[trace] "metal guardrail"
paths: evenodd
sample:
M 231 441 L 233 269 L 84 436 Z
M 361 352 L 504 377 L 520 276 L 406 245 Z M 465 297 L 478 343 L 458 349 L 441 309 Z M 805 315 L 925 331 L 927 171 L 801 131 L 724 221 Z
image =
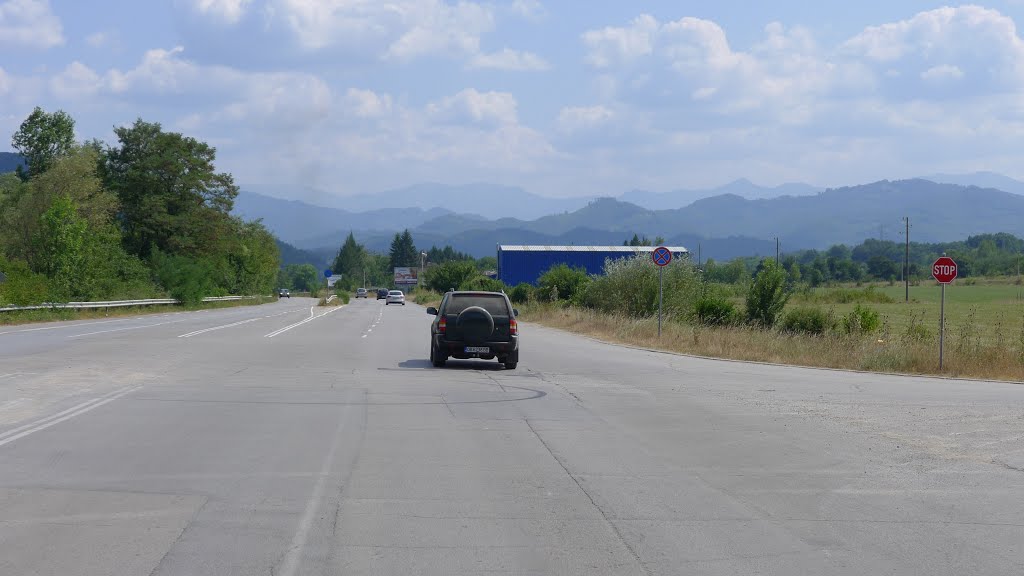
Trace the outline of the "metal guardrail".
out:
M 29 306 L 0 306 L 0 312 L 23 310 L 66 309 L 95 309 L 124 307 L 180 304 L 180 300 L 172 299 L 141 299 L 137 300 L 81 302 L 47 303 Z M 211 297 L 203 298 L 203 302 L 234 301 L 256 298 L 258 296 L 223 296 L 221 297 Z

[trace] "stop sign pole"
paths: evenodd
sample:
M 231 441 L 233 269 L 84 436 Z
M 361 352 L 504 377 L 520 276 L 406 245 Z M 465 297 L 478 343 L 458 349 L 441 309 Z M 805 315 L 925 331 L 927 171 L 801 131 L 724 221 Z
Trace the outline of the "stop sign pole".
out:
M 958 269 L 954 260 L 944 255 L 939 258 L 933 263 L 932 270 L 932 275 L 941 286 L 940 323 L 940 343 L 939 370 L 943 370 L 944 348 L 944 335 L 945 331 L 944 316 L 945 286 L 953 281 L 957 276 Z

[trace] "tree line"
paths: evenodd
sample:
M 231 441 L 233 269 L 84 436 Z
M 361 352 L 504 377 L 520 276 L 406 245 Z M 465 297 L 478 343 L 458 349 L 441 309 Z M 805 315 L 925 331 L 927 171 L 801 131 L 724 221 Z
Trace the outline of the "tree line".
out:
M 909 267 L 904 266 L 906 244 L 869 238 L 856 246 L 834 245 L 826 250 L 801 250 L 782 256 L 780 263 L 792 283 L 803 283 L 813 287 L 836 283 L 870 281 L 894 281 L 903 279 L 905 274 L 913 281 L 925 280 L 930 277 L 931 264 L 944 253 L 957 261 L 959 277 L 1020 275 L 1024 259 L 1024 240 L 1007 233 L 974 235 L 962 241 L 935 243 L 911 242 L 909 248 Z M 760 257 L 734 259 L 726 263 L 720 263 L 710 259 L 703 265 L 703 272 L 709 281 L 727 283 L 747 282 L 758 272 L 763 261 Z
M 239 189 L 230 174 L 215 170 L 216 149 L 192 137 L 164 130 L 160 124 L 137 119 L 132 125 L 113 128 L 117 142 L 111 145 L 98 140 L 76 142 L 73 118 L 63 111 L 47 112 L 37 107 L 12 136 L 12 146 L 26 161 L 15 173 L 0 174 L 0 270 L 5 278 L 0 285 L 0 303 L 21 304 L 56 301 L 139 298 L 169 295 L 191 304 L 207 296 L 270 294 L 277 279 L 280 257 L 274 236 L 258 221 L 245 221 L 230 214 Z

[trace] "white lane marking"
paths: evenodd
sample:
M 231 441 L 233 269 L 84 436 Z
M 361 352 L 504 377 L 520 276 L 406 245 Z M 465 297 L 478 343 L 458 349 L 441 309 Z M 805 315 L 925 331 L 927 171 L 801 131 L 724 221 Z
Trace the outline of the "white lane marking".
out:
M 39 431 L 43 430 L 75 417 L 86 413 L 135 391 L 143 387 L 140 385 L 120 390 L 83 403 L 41 420 L 7 431 L 0 435 L 0 447 Z
M 3 332 L 0 332 L 0 335 L 27 332 L 73 328 L 111 323 L 116 322 L 121 322 L 138 319 L 136 317 L 127 317 L 129 318 L 124 318 L 94 322 L 90 322 L 65 325 L 49 326 L 25 329 L 11 330 Z M 156 319 L 168 316 L 166 315 L 155 315 L 150 317 Z
M 277 573 L 283 576 L 293 576 L 298 573 L 307 539 L 318 511 L 326 486 L 326 482 L 334 465 L 336 454 L 341 444 L 342 434 L 348 415 L 347 408 L 340 419 L 327 455 L 323 463 L 313 490 L 290 546 L 281 564 L 281 568 Z
M 362 338 L 367 338 L 367 334 L 363 334 L 365 335 L 362 335 Z
M 218 330 L 241 325 L 263 319 L 263 317 L 257 317 L 229 324 L 217 326 L 199 330 L 185 334 L 179 335 L 178 338 L 186 338 Z
M 315 306 L 310 309 L 311 316 L 310 317 L 265 335 L 263 337 L 271 338 L 307 323 L 318 318 L 321 318 L 344 307 L 342 306 L 335 307 L 330 310 L 319 315 L 313 315 L 313 309 Z
M 147 328 L 152 327 L 183 322 L 187 321 L 187 319 L 180 320 L 177 320 L 145 325 L 105 330 L 68 336 L 66 338 L 76 338 L 100 334 L 122 331 Z

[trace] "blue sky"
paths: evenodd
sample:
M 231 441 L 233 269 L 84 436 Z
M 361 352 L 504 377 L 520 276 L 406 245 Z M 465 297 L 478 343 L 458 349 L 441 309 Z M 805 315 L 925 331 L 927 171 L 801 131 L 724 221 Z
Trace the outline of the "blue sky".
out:
M 419 182 L 496 182 L 552 196 L 615 194 L 631 189 L 666 190 L 715 186 L 741 177 L 769 185 L 792 181 L 834 186 L 936 173 L 990 170 L 1024 178 L 1018 151 L 1024 141 L 1024 43 L 1016 25 L 1024 16 L 1024 0 L 994 0 L 984 5 L 955 5 L 909 0 L 897 2 L 697 1 L 626 2 L 382 0 L 0 0 L 0 134 L 11 135 L 35 105 L 71 112 L 81 138 L 112 139 L 112 127 L 141 117 L 217 145 L 220 169 L 232 172 L 243 187 L 295 199 L 372 192 Z

